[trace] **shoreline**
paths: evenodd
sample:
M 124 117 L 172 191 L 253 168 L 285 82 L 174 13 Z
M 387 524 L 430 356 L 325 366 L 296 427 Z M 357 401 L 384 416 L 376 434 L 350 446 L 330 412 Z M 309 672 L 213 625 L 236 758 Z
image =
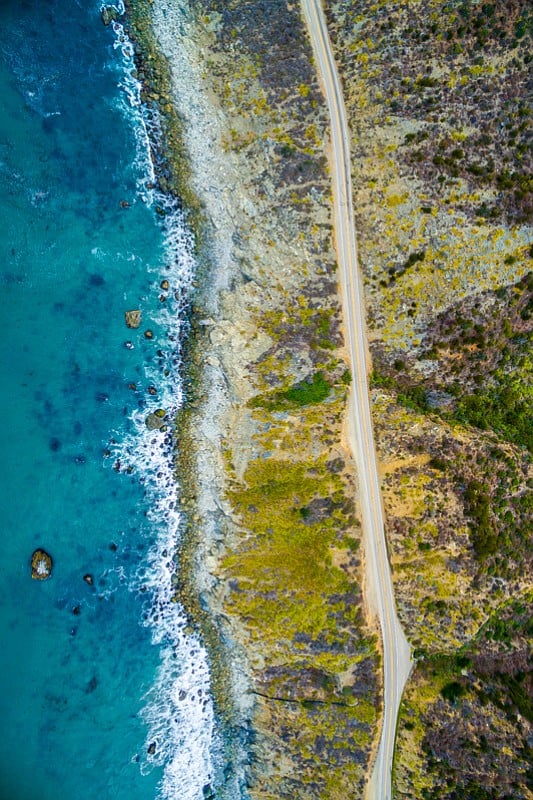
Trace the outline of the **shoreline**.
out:
M 215 351 L 205 333 L 211 323 L 203 318 L 218 314 L 217 302 L 220 291 L 230 282 L 211 268 L 214 258 L 210 248 L 213 244 L 213 221 L 208 219 L 195 188 L 190 154 L 185 155 L 186 132 L 202 122 L 202 113 L 196 114 L 195 125 L 186 126 L 179 112 L 180 104 L 165 102 L 162 154 L 156 154 L 156 162 L 168 161 L 168 167 L 156 171 L 156 180 L 161 190 L 183 203 L 186 222 L 192 228 L 196 246 L 197 273 L 188 313 L 188 332 L 183 346 L 184 382 L 184 402 L 175 419 L 175 470 L 179 492 L 178 500 L 185 519 L 178 548 L 179 568 L 174 581 L 176 600 L 181 603 L 193 627 L 197 627 L 209 657 L 212 693 L 225 752 L 226 772 L 230 771 L 229 790 L 238 782 L 241 792 L 246 768 L 243 762 L 248 758 L 252 696 L 244 658 L 235 641 L 228 643 L 228 629 L 224 630 L 215 605 L 216 581 L 205 565 L 219 558 L 226 536 L 219 528 L 219 521 L 231 513 L 221 502 L 221 476 L 224 472 L 223 464 L 214 465 L 222 450 L 219 441 L 222 428 L 206 423 L 229 412 L 230 403 L 226 396 L 227 381 L 215 356 L 202 356 L 202 351 L 211 353 Z M 173 91 L 169 81 L 169 72 L 153 39 L 152 23 L 153 5 L 141 1 L 125 3 L 126 16 L 119 17 L 121 22 L 127 21 L 136 59 L 141 68 L 142 99 L 162 112 L 161 100 L 168 100 Z M 204 152 L 193 163 L 203 163 L 198 172 L 205 174 Z M 226 786 L 221 788 L 228 800 L 233 800 Z M 151 64 L 153 53 L 156 57 L 156 67 Z M 209 281 L 213 276 L 217 279 L 214 286 Z M 215 228 L 223 227 L 220 221 Z
M 192 363 L 196 395 L 183 411 L 181 428 L 190 432 L 180 471 L 203 478 L 183 496 L 190 520 L 184 602 L 203 623 L 212 653 L 231 640 L 241 654 L 237 675 L 234 656 L 220 659 L 220 683 L 213 690 L 244 723 L 247 782 L 251 798 L 346 798 L 346 784 L 359 797 L 376 742 L 379 648 L 362 610 L 360 536 L 353 503 L 354 466 L 339 445 L 346 407 L 345 362 L 331 234 L 329 179 L 325 169 L 328 133 L 321 96 L 297 10 L 275 0 L 265 16 L 259 3 L 236 9 L 220 0 L 159 0 L 146 5 L 156 24 L 173 79 L 173 104 L 183 113 L 179 128 L 192 169 L 186 174 L 203 206 L 200 248 L 202 284 L 193 308 Z M 464 60 L 457 42 L 435 46 L 447 50 L 449 82 L 439 73 L 421 80 L 414 65 L 391 66 L 381 13 L 370 10 L 364 24 L 378 33 L 365 38 L 351 21 L 355 11 L 328 7 L 355 137 L 353 153 L 361 183 L 356 189 L 374 371 L 371 395 L 382 468 L 388 538 L 401 614 L 419 659 L 400 714 L 399 763 L 411 754 L 424 774 L 422 714 L 415 692 L 435 659 L 443 658 L 441 681 L 461 665 L 441 644 L 465 648 L 488 601 L 495 618 L 501 611 L 490 576 L 477 583 L 475 509 L 464 498 L 464 485 L 473 486 L 492 456 L 490 435 L 452 424 L 461 390 L 443 393 L 433 368 L 440 358 L 443 388 L 453 388 L 456 368 L 475 399 L 484 380 L 467 346 L 455 361 L 452 336 L 473 326 L 481 344 L 484 332 L 505 343 L 506 360 L 520 366 L 520 337 L 525 331 L 526 278 L 513 286 L 499 286 L 522 276 L 532 256 L 511 187 L 495 185 L 485 194 L 465 192 L 477 186 L 479 171 L 469 171 L 466 145 L 435 156 L 435 146 L 453 148 L 448 139 L 475 145 L 470 128 L 461 129 L 462 106 L 474 108 L 482 70 Z M 498 454 L 502 471 L 523 483 L 525 455 L 508 443 Z M 433 532 L 439 535 L 439 556 L 459 591 L 449 593 L 423 551 L 433 549 Z M 524 516 L 518 499 L 508 521 L 494 505 L 492 520 L 503 537 L 516 541 L 512 520 Z M 417 564 L 428 579 L 416 586 L 402 559 L 418 536 Z M 450 89 L 463 96 L 455 117 L 431 112 L 428 127 L 425 101 L 453 105 Z M 486 332 L 474 310 L 507 309 L 511 324 L 486 319 Z M 394 96 L 383 92 L 376 74 L 395 80 L 413 68 Z M 335 707 L 334 725 L 343 753 L 330 747 L 334 734 L 326 708 Z M 433 680 L 433 710 L 444 720 L 438 683 Z M 434 54 L 429 34 L 420 46 L 423 65 Z M 510 73 L 494 88 L 497 107 Z M 322 549 L 314 551 L 313 526 L 321 534 Z M 449 252 L 433 248 L 436 235 L 451 248 Z M 425 597 L 432 584 L 439 594 L 438 604 Z M 502 212 L 486 203 L 501 194 Z M 407 483 L 413 502 L 404 503 L 403 484 Z M 490 43 L 497 64 L 501 43 Z M 460 684 L 477 679 L 471 669 Z M 463 76 L 459 84 L 452 74 L 454 65 Z M 489 350 L 495 370 L 500 355 Z M 442 608 L 451 610 L 442 629 Z M 291 539 L 305 544 L 291 551 Z M 365 67 L 375 60 L 378 73 Z M 435 622 L 443 635 L 434 639 Z
M 182 504 L 189 521 L 180 554 L 177 595 L 200 628 L 210 655 L 213 694 L 232 753 L 228 762 L 253 797 L 332 797 L 360 796 L 375 735 L 377 652 L 373 632 L 365 626 L 360 590 L 362 566 L 358 556 L 360 534 L 354 511 L 354 466 L 341 444 L 341 430 L 347 402 L 347 374 L 332 232 L 327 161 L 327 119 L 301 16 L 281 4 L 278 16 L 302 38 L 298 60 L 272 82 L 278 64 L 264 66 L 262 75 L 245 47 L 258 44 L 255 29 L 244 28 L 236 51 L 216 11 L 201 14 L 190 4 L 158 0 L 148 7 L 154 33 L 172 76 L 172 97 L 190 164 L 189 187 L 201 206 L 200 285 L 193 300 L 187 370 L 193 390 L 179 416 L 177 462 Z M 284 527 L 296 512 L 292 528 L 305 544 L 290 553 Z M 268 497 L 272 468 L 283 492 L 277 512 Z M 234 61 L 235 81 L 225 81 L 227 59 Z M 245 499 L 257 483 L 259 494 L 251 506 Z M 307 564 L 306 549 L 319 547 Z M 336 735 L 344 739 L 341 752 L 335 747 Z M 264 562 L 274 565 L 274 573 L 260 567 Z M 288 627 L 281 618 L 287 613 L 292 617 Z M 355 795 L 345 793 L 347 779 Z
M 208 769 L 203 777 L 205 795 L 220 788 L 222 782 L 232 798 L 233 778 L 222 779 L 222 762 L 232 764 L 233 758 L 228 749 L 228 716 L 216 701 L 224 693 L 219 684 L 229 685 L 229 680 L 222 676 L 227 659 L 215 660 L 213 656 L 220 639 L 192 588 L 193 580 L 186 569 L 187 555 L 191 550 L 186 541 L 192 515 L 185 508 L 185 498 L 190 484 L 184 479 L 176 480 L 177 464 L 181 458 L 176 449 L 176 434 L 192 380 L 193 362 L 187 352 L 193 340 L 191 333 L 192 317 L 191 308 L 199 276 L 198 240 L 202 234 L 198 202 L 185 179 L 189 174 L 189 163 L 177 163 L 183 157 L 182 130 L 175 109 L 169 102 L 168 71 L 150 36 L 145 7 L 140 1 L 132 14 L 132 5 L 112 21 L 117 42 L 132 46 L 135 69 L 131 74 L 142 110 L 140 114 L 146 138 L 147 159 L 151 167 L 146 186 L 168 249 L 165 277 L 159 288 L 169 291 L 170 264 L 183 271 L 184 281 L 172 281 L 171 293 L 177 304 L 169 316 L 167 305 L 160 307 L 166 323 L 165 328 L 174 353 L 171 364 L 178 365 L 178 374 L 168 369 L 164 374 L 173 382 L 174 390 L 164 403 L 165 419 L 174 422 L 167 463 L 154 469 L 162 486 L 171 486 L 172 499 L 168 505 L 164 540 L 156 543 L 153 561 L 156 567 L 153 614 L 158 621 L 168 609 L 168 623 L 180 629 L 166 631 L 174 655 L 192 675 L 200 671 L 205 680 L 199 687 L 198 698 L 204 697 L 188 720 L 182 719 L 180 724 L 190 730 L 192 751 L 188 742 L 176 743 L 165 729 L 172 721 L 165 713 L 167 709 L 151 704 L 146 707 L 145 716 L 150 729 L 148 756 L 161 760 L 160 750 L 166 750 L 165 772 L 161 789 L 166 797 L 189 788 L 185 777 L 183 786 L 175 768 L 177 763 L 184 767 L 204 766 Z M 174 723 L 190 690 L 172 679 L 171 669 L 161 682 L 169 703 L 174 706 Z M 151 459 L 150 447 L 155 444 L 146 415 L 141 412 L 137 420 L 141 435 L 147 435 L 144 457 Z M 179 705 L 173 698 L 179 687 Z M 194 644 L 188 649 L 182 646 L 184 641 Z M 180 142 L 177 154 L 174 149 L 175 141 Z M 202 777 L 197 770 L 195 778 L 199 782 Z M 176 570 L 178 558 L 184 563 Z M 164 748 L 157 747 L 156 742 L 164 742 Z M 177 230 L 179 242 L 172 239 Z M 193 762 L 186 759 L 193 753 Z M 187 427 L 181 420 L 182 431 Z

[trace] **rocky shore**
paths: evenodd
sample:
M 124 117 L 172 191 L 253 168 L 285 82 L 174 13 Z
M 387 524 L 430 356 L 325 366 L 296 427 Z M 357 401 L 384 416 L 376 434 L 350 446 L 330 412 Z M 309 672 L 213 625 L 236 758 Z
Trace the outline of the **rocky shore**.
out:
M 187 191 L 196 198 L 192 220 L 197 236 L 201 284 L 193 300 L 189 365 L 190 395 L 180 418 L 177 460 L 183 507 L 189 519 L 178 593 L 210 648 L 214 693 L 232 745 L 228 768 L 243 771 L 250 798 L 361 798 L 370 756 L 375 743 L 379 706 L 378 654 L 375 635 L 365 622 L 353 462 L 343 444 L 343 420 L 350 377 L 345 358 L 332 231 L 327 152 L 327 118 L 299 8 L 283 2 L 240 4 L 167 0 L 131 4 L 130 14 L 139 46 L 151 41 L 153 59 L 166 62 L 156 72 L 169 78 L 168 94 L 159 88 L 158 104 L 177 111 L 182 151 L 187 159 Z
M 354 466 L 343 444 L 343 422 L 348 382 L 331 226 L 327 117 L 298 6 L 279 0 L 242 3 L 223 0 L 137 0 L 130 9 L 134 32 L 145 45 L 145 100 L 160 110 L 167 135 L 162 188 L 182 196 L 197 237 L 200 286 L 192 304 L 188 401 L 180 417 L 177 463 L 188 527 L 177 591 L 210 648 L 214 691 L 233 746 L 228 767 L 242 772 L 251 798 L 360 798 L 379 724 L 379 650 L 364 614 Z M 382 471 L 387 528 L 399 612 L 418 659 L 401 714 L 395 773 L 397 796 L 453 797 L 457 786 L 465 796 L 494 797 L 493 790 L 524 795 L 524 758 L 531 719 L 531 665 L 525 654 L 531 590 L 527 525 L 531 443 L 525 389 L 532 368 L 526 345 L 531 334 L 531 212 L 526 141 L 529 111 L 525 98 L 530 23 L 526 3 L 516 0 L 505 15 L 496 6 L 420 0 L 415 9 L 403 3 L 326 3 L 353 134 L 354 194 L 373 360 L 373 412 Z

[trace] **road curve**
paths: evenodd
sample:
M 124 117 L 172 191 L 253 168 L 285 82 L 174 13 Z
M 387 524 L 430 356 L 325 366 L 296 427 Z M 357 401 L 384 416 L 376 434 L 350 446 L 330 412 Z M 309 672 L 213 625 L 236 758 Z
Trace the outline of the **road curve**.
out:
M 377 617 L 381 626 L 383 653 L 383 697 L 384 707 L 381 736 L 375 763 L 366 791 L 366 800 L 391 800 L 391 774 L 397 715 L 403 689 L 411 667 L 410 648 L 397 617 L 385 541 L 382 506 L 370 409 L 367 374 L 365 314 L 358 270 L 351 181 L 350 138 L 342 91 L 331 47 L 324 14 L 319 0 L 301 0 L 303 12 L 311 39 L 318 73 L 321 80 L 331 119 L 332 168 L 336 244 L 342 287 L 345 326 L 353 374 L 349 413 L 350 442 L 357 463 L 360 499 L 364 536 L 366 571 L 365 580 L 366 600 L 369 608 Z

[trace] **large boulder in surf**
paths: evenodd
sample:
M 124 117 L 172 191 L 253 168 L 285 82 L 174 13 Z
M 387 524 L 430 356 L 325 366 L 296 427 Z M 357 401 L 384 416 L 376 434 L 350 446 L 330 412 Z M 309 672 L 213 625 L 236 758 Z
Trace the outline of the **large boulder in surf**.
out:
M 39 580 L 45 580 L 50 577 L 52 570 L 52 558 L 44 549 L 37 548 L 32 555 L 31 563 L 32 573 L 32 579 Z
M 125 319 L 127 327 L 134 329 L 139 327 L 141 322 L 142 316 L 141 310 L 130 310 L 125 312 Z
M 101 9 L 101 18 L 104 25 L 108 26 L 112 22 L 116 20 L 121 16 L 117 8 L 111 5 L 107 6 L 103 6 Z
M 165 425 L 164 417 L 166 412 L 162 409 L 158 409 L 154 412 L 148 414 L 145 420 L 146 427 L 150 430 L 162 429 Z

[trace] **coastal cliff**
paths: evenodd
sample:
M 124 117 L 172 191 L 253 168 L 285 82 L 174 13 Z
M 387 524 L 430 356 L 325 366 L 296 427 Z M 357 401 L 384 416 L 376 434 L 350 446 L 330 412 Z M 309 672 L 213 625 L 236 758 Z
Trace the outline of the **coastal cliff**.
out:
M 191 384 L 189 398 L 180 417 L 177 462 L 188 529 L 181 557 L 182 583 L 178 594 L 210 646 L 214 692 L 230 738 L 242 739 L 250 760 L 244 766 L 249 797 L 360 798 L 379 726 L 379 657 L 375 633 L 366 624 L 363 606 L 359 523 L 357 517 L 354 465 L 344 443 L 343 424 L 350 377 L 344 349 L 340 301 L 332 236 L 327 117 L 299 7 L 284 3 L 181 2 L 158 0 L 148 6 L 138 3 L 129 12 L 140 44 L 152 42 L 146 73 L 162 55 L 156 78 L 159 87 L 168 80 L 167 95 L 156 102 L 175 109 L 188 173 L 183 176 L 179 164 L 164 181 L 186 182 L 198 244 L 201 283 L 193 299 L 189 361 Z
M 188 527 L 178 594 L 210 647 L 214 690 L 231 739 L 243 743 L 235 762 L 244 768 L 250 797 L 360 798 L 378 733 L 380 704 L 379 642 L 365 621 L 355 469 L 344 443 L 343 424 L 349 382 L 332 236 L 327 117 L 298 6 L 284 2 L 136 1 L 132 15 L 134 31 L 151 42 L 146 81 L 166 88 L 148 99 L 158 104 L 173 132 L 166 185 L 183 198 L 199 242 L 200 284 L 192 303 L 188 401 L 180 417 L 177 460 Z M 370 329 L 373 413 L 382 472 L 387 532 L 399 613 L 418 660 L 401 710 L 394 778 L 397 797 L 457 798 L 527 797 L 526 770 L 531 719 L 528 615 L 531 608 L 531 550 L 529 544 L 530 426 L 531 212 L 526 139 L 530 114 L 526 94 L 530 21 L 525 3 L 513 3 L 508 14 L 491 4 L 423 3 L 326 3 L 351 125 L 356 218 Z

